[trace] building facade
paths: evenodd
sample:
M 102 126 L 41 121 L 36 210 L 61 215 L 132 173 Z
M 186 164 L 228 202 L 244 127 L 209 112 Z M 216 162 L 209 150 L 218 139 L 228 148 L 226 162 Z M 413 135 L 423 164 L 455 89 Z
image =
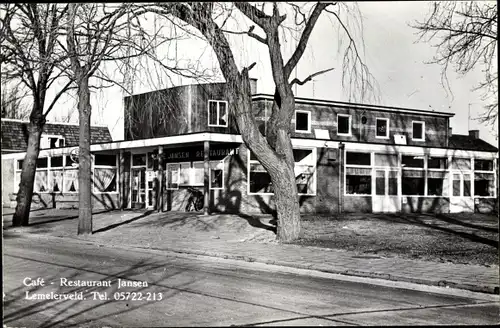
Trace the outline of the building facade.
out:
M 498 211 L 498 149 L 479 138 L 478 131 L 472 131 L 466 136 L 452 134 L 449 121 L 454 114 L 422 110 L 297 98 L 291 133 L 295 160 L 295 170 L 301 211 L 309 213 L 369 212 L 487 212 Z M 233 118 L 224 83 L 181 86 L 125 98 L 125 141 L 95 143 L 90 147 L 94 157 L 94 207 L 115 208 L 145 208 L 178 211 L 186 210 L 195 195 L 201 192 L 209 201 L 210 211 L 253 213 L 265 213 L 274 210 L 273 187 L 266 171 L 245 146 Z M 54 184 L 66 186 L 65 174 L 71 147 L 43 150 L 39 156 L 47 159 L 47 195 L 55 194 L 61 198 L 51 205 L 63 207 L 72 202 L 53 189 Z M 261 132 L 265 134 L 267 120 L 271 112 L 273 96 L 253 93 L 252 98 L 253 110 Z M 16 166 L 23 154 L 8 154 L 1 157 Z M 73 196 L 77 194 L 77 188 L 73 187 Z

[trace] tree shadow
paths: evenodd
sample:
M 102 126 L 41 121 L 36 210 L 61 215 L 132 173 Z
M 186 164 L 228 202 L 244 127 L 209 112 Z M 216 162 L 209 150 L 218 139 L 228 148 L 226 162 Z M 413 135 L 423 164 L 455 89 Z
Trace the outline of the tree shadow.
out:
M 129 224 L 133 222 L 141 219 L 150 215 L 151 214 L 157 212 L 153 210 L 148 210 L 140 215 L 132 218 L 125 221 L 116 223 L 96 230 L 93 233 L 93 234 L 107 231 L 118 227 L 124 225 Z
M 382 220 L 391 222 L 398 221 L 402 223 L 408 223 L 413 225 L 417 225 L 445 232 L 467 239 L 471 241 L 480 243 L 494 247 L 498 249 L 499 247 L 499 240 L 491 239 L 479 236 L 471 232 L 466 232 L 451 228 L 440 225 L 439 222 L 435 223 L 427 219 L 422 219 L 422 215 L 414 214 L 416 215 L 404 214 L 390 214 L 385 215 L 380 215 L 376 218 Z M 432 221 L 439 221 L 441 218 L 433 215 L 426 215 L 424 217 L 436 219 Z M 443 220 L 442 221 L 450 223 L 449 221 Z

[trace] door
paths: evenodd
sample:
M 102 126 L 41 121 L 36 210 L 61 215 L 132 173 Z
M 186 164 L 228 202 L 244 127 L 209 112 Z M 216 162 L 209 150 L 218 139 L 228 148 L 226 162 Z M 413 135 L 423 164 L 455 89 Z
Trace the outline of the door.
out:
M 376 192 L 372 196 L 372 212 L 397 212 L 401 211 L 401 200 L 398 194 L 398 170 L 382 169 L 375 169 L 375 188 L 371 188 Z
M 146 168 L 131 168 L 132 178 L 132 208 L 144 208 L 146 204 Z
M 458 171 L 451 173 L 452 178 L 451 187 L 452 188 L 450 200 L 450 213 L 470 212 L 474 212 L 474 200 L 472 196 L 472 191 L 471 174 Z

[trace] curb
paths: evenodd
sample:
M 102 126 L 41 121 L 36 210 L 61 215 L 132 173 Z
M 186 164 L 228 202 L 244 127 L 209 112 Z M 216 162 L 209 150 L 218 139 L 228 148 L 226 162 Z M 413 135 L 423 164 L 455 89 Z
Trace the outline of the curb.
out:
M 132 244 L 104 244 L 99 241 L 63 236 L 48 236 L 29 233 L 25 234 L 13 233 L 10 234 L 26 237 L 51 239 L 50 238 L 68 239 L 78 243 L 92 244 L 100 246 L 143 249 L 146 250 L 166 251 L 174 253 L 194 255 L 250 262 L 254 262 L 298 269 L 312 270 L 320 272 L 350 276 L 397 281 L 425 285 L 447 288 L 459 289 L 488 294 L 499 295 L 499 286 L 482 286 L 464 283 L 456 283 L 452 281 L 424 279 L 384 273 L 349 269 L 341 269 L 327 268 L 323 265 L 319 265 L 312 263 L 299 263 L 276 260 L 265 258 L 229 254 L 211 251 L 206 251 L 195 249 L 183 249 L 172 247 L 161 247 L 163 248 Z

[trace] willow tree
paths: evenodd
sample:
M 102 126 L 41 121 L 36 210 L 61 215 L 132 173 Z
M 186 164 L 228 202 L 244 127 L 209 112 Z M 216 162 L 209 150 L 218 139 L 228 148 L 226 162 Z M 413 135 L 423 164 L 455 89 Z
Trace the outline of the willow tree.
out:
M 47 115 L 54 107 L 60 96 L 66 92 L 70 86 L 71 81 L 66 80 L 66 84 L 58 89 L 52 99 L 47 99 L 48 90 L 55 87 L 59 79 L 64 77 L 65 70 L 63 66 L 66 56 L 59 43 L 62 32 L 63 21 L 68 8 L 68 4 L 54 4 L 19 3 L 15 4 L 2 4 L 0 8 L 1 17 L 0 36 L 1 43 L 0 60 L 2 68 L 2 80 L 11 84 L 19 83 L 26 86 L 31 96 L 31 110 L 29 116 L 27 149 L 23 162 L 20 183 L 16 198 L 17 203 L 12 222 L 13 226 L 29 226 L 29 220 L 36 169 L 36 163 L 40 149 L 40 140 Z
M 474 70 L 480 69 L 484 77 L 472 90 L 481 92 L 481 100 L 485 103 L 484 110 L 479 119 L 495 128 L 498 116 L 498 53 L 497 42 L 498 38 L 497 27 L 498 22 L 497 3 L 492 1 L 443 1 L 430 3 L 430 9 L 425 20 L 414 22 L 411 26 L 418 30 L 419 41 L 431 42 L 437 53 L 429 63 L 441 65 L 443 84 L 449 89 L 447 75 L 449 68 L 461 75 L 465 75 Z
M 250 149 L 269 174 L 273 185 L 278 224 L 277 231 L 278 240 L 285 242 L 297 239 L 300 231 L 300 209 L 294 170 L 294 159 L 291 138 L 291 123 L 295 108 L 295 98 L 292 87 L 295 83 L 303 84 L 319 74 L 332 70 L 328 68 L 310 75 L 303 79 L 291 78 L 293 72 L 303 55 L 320 16 L 324 14 L 330 15 L 339 25 L 341 30 L 347 35 L 348 43 L 343 56 L 343 70 L 339 70 L 339 74 L 349 75 L 349 80 L 361 88 L 355 91 L 362 95 L 372 87 L 370 74 L 360 55 L 352 34 L 342 18 L 341 9 L 349 14 L 349 6 L 339 3 L 317 2 L 306 9 L 306 5 L 285 4 L 293 14 L 294 28 L 299 29 L 300 36 L 291 57 L 285 60 L 282 50 L 283 33 L 287 16 L 278 3 L 267 3 L 256 5 L 245 2 L 234 2 L 232 6 L 220 5 L 212 3 L 184 3 L 156 4 L 156 9 L 151 10 L 168 17 L 174 17 L 197 29 L 210 45 L 216 56 L 222 73 L 227 84 L 230 107 L 245 145 Z M 226 36 L 234 33 L 247 35 L 265 46 L 270 59 L 275 90 L 271 115 L 267 124 L 267 132 L 265 136 L 259 131 L 252 109 L 249 74 L 255 63 L 239 69 L 234 54 L 239 48 L 231 45 Z M 226 30 L 225 26 L 228 17 L 234 14 L 234 10 L 238 10 L 252 24 L 247 31 Z

